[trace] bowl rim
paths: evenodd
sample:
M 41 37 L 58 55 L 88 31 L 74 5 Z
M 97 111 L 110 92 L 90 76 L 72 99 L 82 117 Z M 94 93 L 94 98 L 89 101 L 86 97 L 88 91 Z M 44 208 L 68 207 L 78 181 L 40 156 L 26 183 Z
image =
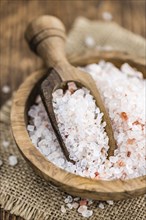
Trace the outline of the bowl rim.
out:
M 26 106 L 30 97 L 30 95 L 36 84 L 40 80 L 46 75 L 47 69 L 43 68 L 32 73 L 22 84 L 14 96 L 11 112 L 11 126 L 14 139 L 20 151 L 25 158 L 42 177 L 52 182 L 60 188 L 65 191 L 71 194 L 83 197 L 87 196 L 88 198 L 102 200 L 118 200 L 132 197 L 144 194 L 146 189 L 145 187 L 146 175 L 131 179 L 125 180 L 115 179 L 117 180 L 96 180 L 70 173 L 58 167 L 51 162 L 46 159 L 44 155 L 39 152 L 39 151 L 32 143 L 26 128 L 25 117 Z M 120 55 L 124 56 L 124 53 L 114 52 L 112 56 L 112 52 L 104 52 L 105 57 L 116 57 Z M 101 53 L 97 52 L 94 55 L 92 52 L 92 56 L 97 57 L 101 57 Z M 125 54 L 125 57 L 129 59 L 134 60 L 130 55 Z M 77 60 L 72 62 L 77 65 Z M 143 61 L 141 65 L 146 65 Z M 87 53 L 83 56 L 86 57 Z

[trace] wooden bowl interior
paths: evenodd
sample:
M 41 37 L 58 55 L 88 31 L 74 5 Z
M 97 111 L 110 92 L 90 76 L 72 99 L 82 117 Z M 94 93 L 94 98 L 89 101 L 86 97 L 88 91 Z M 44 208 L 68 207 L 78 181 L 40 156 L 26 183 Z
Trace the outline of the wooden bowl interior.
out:
M 22 84 L 15 97 L 13 103 L 11 115 L 12 129 L 15 140 L 19 150 L 25 158 L 33 168 L 40 176 L 58 186 L 62 190 L 70 194 L 78 196 L 101 200 L 118 200 L 122 199 L 131 198 L 145 193 L 145 182 L 146 176 L 139 177 L 134 179 L 126 180 L 125 181 L 119 180 L 106 181 L 100 180 L 94 180 L 87 178 L 81 177 L 77 175 L 69 173 L 57 167 L 46 159 L 33 145 L 29 137 L 26 127 L 28 123 L 28 117 L 27 113 L 29 108 L 34 102 L 36 97 L 39 93 L 39 86 L 50 70 L 43 69 L 34 73 Z M 73 65 L 80 66 L 84 66 L 91 63 L 96 63 L 100 60 L 103 59 L 112 63 L 119 67 L 126 62 L 132 66 L 136 68 L 144 74 L 144 78 L 146 78 L 145 64 L 143 59 L 137 59 L 129 57 L 129 55 L 121 53 L 114 52 L 104 53 L 99 53 L 96 51 L 84 54 L 82 57 L 78 56 L 72 57 L 71 62 Z

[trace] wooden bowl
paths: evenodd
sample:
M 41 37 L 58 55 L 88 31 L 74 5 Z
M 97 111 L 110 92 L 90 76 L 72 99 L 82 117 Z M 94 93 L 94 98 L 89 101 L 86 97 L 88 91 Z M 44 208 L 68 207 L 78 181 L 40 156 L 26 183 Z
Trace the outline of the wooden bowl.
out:
M 52 163 L 47 160 L 36 148 L 32 143 L 26 128 L 28 121 L 27 111 L 33 103 L 37 94 L 39 93 L 39 86 L 40 82 L 44 79 L 46 75 L 49 70 L 41 69 L 31 74 L 26 80 L 20 87 L 14 98 L 12 107 L 11 116 L 11 122 L 14 138 L 19 149 L 24 157 L 38 174 L 46 180 L 50 181 L 60 189 L 72 195 L 79 196 L 84 198 L 88 198 L 100 200 L 117 200 L 126 199 L 138 196 L 144 194 L 146 190 L 145 186 L 146 176 L 142 176 L 137 178 L 126 180 L 115 180 L 109 181 L 99 180 L 95 180 L 66 172 L 65 170 L 59 168 Z M 141 58 L 135 58 L 131 57 L 127 54 L 118 52 L 104 52 L 100 53 L 96 51 L 92 51 L 80 56 L 75 55 L 70 58 L 70 62 L 74 65 L 79 66 L 83 66 L 92 63 L 96 63 L 100 60 L 103 59 L 112 63 L 119 67 L 126 62 L 132 66 L 136 68 L 143 73 L 146 79 L 146 67 L 145 60 Z

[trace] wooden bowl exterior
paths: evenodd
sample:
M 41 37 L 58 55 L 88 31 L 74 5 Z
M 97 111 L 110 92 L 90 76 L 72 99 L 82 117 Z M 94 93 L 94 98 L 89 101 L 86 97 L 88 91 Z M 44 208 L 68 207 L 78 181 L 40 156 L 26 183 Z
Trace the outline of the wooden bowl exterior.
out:
M 79 196 L 84 198 L 88 198 L 100 200 L 118 200 L 132 198 L 144 194 L 146 190 L 145 186 L 146 176 L 136 178 L 127 180 L 115 180 L 109 181 L 99 180 L 95 180 L 83 177 L 67 172 L 64 170 L 59 168 L 52 163 L 47 160 L 35 147 L 32 143 L 27 131 L 26 127 L 28 121 L 27 112 L 29 108 L 34 101 L 36 96 L 39 92 L 38 86 L 45 77 L 49 70 L 41 69 L 31 74 L 21 86 L 15 95 L 13 102 L 11 114 L 11 123 L 13 135 L 17 145 L 20 151 L 24 157 L 38 174 L 46 180 L 51 182 L 62 190 L 72 195 Z M 69 58 L 70 62 L 74 65 L 78 66 L 82 66 L 86 65 L 90 63 L 96 63 L 102 59 L 113 63 L 119 68 L 121 64 L 126 62 L 140 71 L 143 72 L 145 79 L 146 77 L 146 67 L 145 60 L 141 58 L 139 59 L 131 57 L 127 54 L 122 53 L 118 52 L 104 52 L 100 53 L 96 51 L 92 51 L 85 54 L 81 56 L 76 55 Z

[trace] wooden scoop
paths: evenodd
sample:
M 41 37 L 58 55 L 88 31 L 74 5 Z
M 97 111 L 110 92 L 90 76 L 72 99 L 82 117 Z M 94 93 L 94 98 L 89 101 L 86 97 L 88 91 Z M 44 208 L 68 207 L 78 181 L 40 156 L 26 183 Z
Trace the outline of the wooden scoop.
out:
M 108 157 L 113 155 L 116 145 L 114 137 L 110 119 L 108 114 L 101 99 L 99 92 L 96 86 L 94 81 L 90 75 L 72 66 L 67 60 L 65 53 L 65 38 L 66 40 L 65 32 L 65 28 L 61 21 L 55 17 L 51 16 L 42 16 L 31 22 L 26 31 L 26 35 L 25 35 L 31 49 L 35 52 L 43 59 L 49 69 L 51 67 L 53 68 L 47 79 L 43 82 L 41 86 L 42 90 L 42 98 L 49 117 L 52 125 L 65 156 L 68 161 L 74 162 L 69 158 L 69 154 L 66 147 L 60 134 L 55 116 L 53 109 L 52 98 L 52 93 L 55 89 L 59 87 L 63 88 L 69 80 L 71 81 L 83 86 L 90 90 L 91 93 L 96 101 L 96 105 L 99 107 L 100 111 L 104 113 L 103 119 L 106 123 L 105 129 L 109 138 L 109 145 L 110 147 L 108 151 Z M 55 82 L 52 86 L 51 82 L 50 84 L 52 76 L 54 80 L 55 78 Z

